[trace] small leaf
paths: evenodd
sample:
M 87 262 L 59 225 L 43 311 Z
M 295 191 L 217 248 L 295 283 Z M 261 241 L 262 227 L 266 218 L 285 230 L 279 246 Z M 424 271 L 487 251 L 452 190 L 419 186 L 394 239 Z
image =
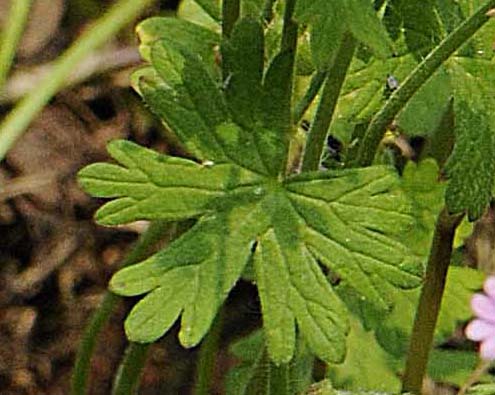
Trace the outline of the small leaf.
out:
M 466 382 L 479 363 L 479 357 L 476 351 L 451 350 L 439 348 L 432 350 L 428 363 L 428 374 L 435 381 L 448 383 L 461 386 Z M 487 372 L 482 379 L 490 379 L 490 375 Z
M 445 198 L 448 209 L 452 213 L 466 212 L 471 221 L 478 219 L 483 214 L 489 203 L 494 185 L 495 169 L 495 131 L 493 126 L 495 122 L 491 109 L 495 104 L 491 94 L 485 85 L 484 74 L 487 70 L 485 64 L 467 70 L 452 63 L 450 70 L 455 80 L 454 96 L 455 128 L 456 142 L 452 153 L 445 167 L 445 171 L 449 181 Z M 461 65 L 471 66 L 473 64 L 457 62 Z
M 232 32 L 230 40 L 222 44 L 222 60 L 224 67 L 229 72 L 225 78 L 225 95 L 234 119 L 240 126 L 251 128 L 260 120 L 260 114 L 259 103 L 262 98 L 262 85 L 264 58 L 264 40 L 263 27 L 257 20 L 246 18 L 237 22 Z
M 402 131 L 409 136 L 430 136 L 434 130 L 438 127 L 450 102 L 452 95 L 451 79 L 445 68 L 440 68 L 418 91 L 406 105 L 397 118 L 396 122 L 400 129 Z
M 412 52 L 420 59 L 427 55 L 440 41 L 442 37 L 441 30 L 438 20 L 436 10 L 436 1 L 432 0 L 389 0 L 385 11 L 384 22 L 395 39 L 399 37 L 401 32 L 404 34 L 407 47 Z
M 484 275 L 480 272 L 468 268 L 451 266 L 448 275 L 439 317 L 435 333 L 435 341 L 440 342 L 452 334 L 458 322 L 465 321 L 471 317 L 470 302 L 473 292 L 482 287 Z M 419 297 L 419 290 L 412 290 L 403 292 L 394 292 L 393 297 L 395 307 L 391 314 L 385 318 L 380 326 L 376 331 L 377 340 L 383 348 L 399 358 L 405 355 L 412 327 L 414 315 Z
M 220 20 L 221 12 L 221 4 L 220 0 L 194 0 L 195 2 L 201 6 L 201 8 L 207 12 L 210 17 L 215 20 L 218 21 Z
M 391 51 L 391 42 L 384 27 L 381 23 L 368 0 L 348 0 L 344 6 L 335 2 L 324 0 L 299 0 L 296 5 L 296 16 L 300 21 L 311 25 L 311 44 L 314 61 L 318 68 L 326 70 L 332 63 L 345 31 L 350 31 L 356 39 L 371 48 L 377 56 L 385 58 L 389 56 Z
M 372 331 L 366 331 L 357 318 L 353 317 L 351 320 L 351 329 L 348 339 L 348 354 L 344 363 L 337 365 L 330 365 L 328 369 L 328 376 L 331 380 L 334 386 L 351 390 L 370 390 L 395 393 L 400 390 L 400 381 L 397 375 L 397 359 L 383 350 L 377 342 Z
M 236 342 L 230 347 L 230 352 L 239 362 L 232 368 L 229 371 L 226 378 L 226 393 L 240 395 L 259 394 L 272 395 L 281 394 L 280 389 L 275 387 L 279 382 L 280 374 L 286 373 L 286 378 L 291 387 L 282 393 L 289 395 L 299 395 L 309 384 L 311 380 L 314 358 L 307 350 L 303 341 L 299 338 L 294 358 L 289 365 L 285 365 L 277 366 L 268 360 L 268 356 L 265 345 L 264 333 L 261 329 L 256 331 Z

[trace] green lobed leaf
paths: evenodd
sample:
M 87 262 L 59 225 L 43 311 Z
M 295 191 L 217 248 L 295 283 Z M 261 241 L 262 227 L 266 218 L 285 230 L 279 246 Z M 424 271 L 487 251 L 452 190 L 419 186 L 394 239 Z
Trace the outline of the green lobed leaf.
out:
M 435 0 L 388 0 L 384 16 L 384 23 L 393 38 L 398 39 L 403 33 L 408 50 L 413 53 L 420 59 L 427 55 L 440 41 L 443 37 L 441 27 L 437 15 L 437 5 Z
M 249 18 L 247 19 L 242 19 L 236 23 L 231 35 L 231 39 L 222 44 L 222 57 L 223 67 L 228 70 L 228 74 L 225 78 L 225 95 L 234 119 L 241 126 L 250 128 L 258 122 L 261 116 L 260 112 L 259 103 L 262 98 L 262 83 L 264 63 L 264 40 L 263 27 L 258 21 Z
M 285 53 L 275 57 L 263 80 L 263 32 L 260 23 L 248 18 L 240 20 L 234 30 L 231 42 L 225 44 L 223 51 L 225 67 L 231 71 L 222 88 L 210 75 L 201 58 L 180 44 L 158 39 L 151 47 L 152 69 L 146 68 L 137 72 L 133 79 L 134 84 L 155 113 L 173 130 L 192 155 L 202 160 L 211 160 L 217 162 L 232 161 L 260 173 L 279 174 L 283 170 L 290 129 L 290 89 L 279 83 L 281 74 L 292 66 Z M 261 38 L 257 46 L 252 44 Z
M 301 0 L 296 3 L 295 14 L 299 21 L 311 25 L 311 44 L 314 61 L 318 68 L 325 69 L 331 65 L 345 31 L 350 31 L 356 39 L 372 49 L 377 56 L 385 58 L 390 54 L 391 43 L 388 35 L 368 0 L 347 0 L 344 6 L 340 3 L 324 0 Z
M 450 76 L 443 66 L 424 84 L 406 105 L 397 118 L 396 122 L 401 131 L 407 134 L 407 136 L 430 136 L 440 123 L 449 104 L 452 96 L 452 89 Z
M 453 384 L 459 386 L 464 384 L 476 368 L 479 362 L 479 357 L 477 352 L 473 351 L 454 350 L 444 349 L 433 349 L 428 362 L 428 375 L 434 380 L 440 382 Z M 484 378 L 490 375 L 486 374 Z
M 351 320 L 351 329 L 348 339 L 348 354 L 344 363 L 337 365 L 329 365 L 327 375 L 335 387 L 347 390 L 370 390 L 384 392 L 398 393 L 400 389 L 400 380 L 397 374 L 397 359 L 388 353 L 378 344 L 373 332 L 365 330 L 357 318 L 353 317 Z
M 114 225 L 141 219 L 176 220 L 194 218 L 198 221 L 189 231 L 158 253 L 136 265 L 119 271 L 111 280 L 111 289 L 118 294 L 129 296 L 144 295 L 131 311 L 125 325 L 128 336 L 133 341 L 149 342 L 161 337 L 181 317 L 180 341 L 187 347 L 196 345 L 206 333 L 221 305 L 249 262 L 253 263 L 261 301 L 268 352 L 275 363 L 290 361 L 296 349 L 296 328 L 313 353 L 326 362 L 341 361 L 345 354 L 344 342 L 348 327 L 346 308 L 322 271 L 321 263 L 349 286 L 358 297 L 381 313 L 390 308 L 387 287 L 411 288 L 419 284 L 422 269 L 396 235 L 413 224 L 409 204 L 400 192 L 398 179 L 391 168 L 379 167 L 330 172 L 315 172 L 282 179 L 290 127 L 290 86 L 281 79 L 292 67 L 290 54 L 280 52 L 264 67 L 263 27 L 253 19 L 244 18 L 237 23 L 231 38 L 222 48 L 226 69 L 231 71 L 221 86 L 201 57 L 187 48 L 187 43 L 159 39 L 149 44 L 151 64 L 135 73 L 134 84 L 147 102 L 201 163 L 158 154 L 128 142 L 113 142 L 108 149 L 118 164 L 95 164 L 80 172 L 81 185 L 95 196 L 115 198 L 98 211 L 97 218 L 101 223 Z
M 130 142 L 118 140 L 110 143 L 108 147 L 110 155 L 125 167 L 118 166 L 113 164 L 99 163 L 88 166 L 79 172 L 79 180 L 84 189 L 95 196 L 109 198 L 118 198 L 103 206 L 96 214 L 96 219 L 101 223 L 107 225 L 130 222 L 139 219 L 153 219 L 176 220 L 194 217 L 213 211 L 211 205 L 213 201 L 226 195 L 226 191 L 251 185 L 260 182 L 261 177 L 235 165 L 225 164 L 214 166 L 204 166 L 190 160 L 162 155 Z
M 451 266 L 449 270 L 440 313 L 435 332 L 435 341 L 439 342 L 451 335 L 457 324 L 470 318 L 472 314 L 470 307 L 470 302 L 473 292 L 481 288 L 484 276 L 481 272 L 463 267 Z M 386 317 L 376 331 L 377 340 L 383 348 L 399 358 L 405 355 L 413 322 L 417 302 L 419 298 L 419 289 L 401 292 L 394 292 L 393 296 L 394 304 L 394 309 L 391 314 Z
M 269 361 L 265 345 L 264 333 L 260 329 L 236 342 L 230 348 L 230 352 L 239 362 L 227 372 L 226 383 L 226 393 L 239 395 L 260 394 L 272 395 L 280 394 L 280 390 L 276 386 L 278 377 L 283 369 L 287 375 L 287 381 L 289 385 L 289 389 L 283 394 L 292 395 L 299 395 L 310 383 L 314 360 L 313 356 L 308 353 L 303 341 L 299 338 L 296 349 L 296 353 L 293 360 L 287 365 L 276 366 L 274 363 Z
M 230 163 L 202 165 L 189 160 L 160 155 L 129 142 L 118 141 L 110 144 L 109 151 L 120 164 L 94 164 L 81 171 L 80 180 L 85 189 L 97 196 L 118 198 L 104 205 L 97 214 L 98 221 L 108 224 L 126 223 L 138 219 L 171 219 L 198 218 L 196 225 L 167 248 L 141 263 L 119 271 L 111 280 L 110 287 L 116 293 L 128 296 L 147 294 L 135 306 L 126 321 L 126 331 L 131 340 L 142 342 L 154 341 L 166 332 L 178 317 L 182 315 L 180 338 L 185 347 L 196 345 L 206 333 L 219 307 L 240 276 L 254 249 L 254 263 L 261 301 L 269 354 L 276 363 L 290 360 L 294 352 L 296 323 L 311 351 L 326 361 L 340 361 L 345 353 L 344 339 L 348 329 L 345 309 L 318 265 L 319 260 L 348 282 L 373 304 L 383 306 L 383 297 L 376 287 L 378 279 L 400 287 L 410 287 L 418 284 L 420 276 L 416 266 L 401 256 L 408 256 L 403 246 L 392 238 L 391 234 L 410 222 L 406 202 L 395 190 L 397 179 L 388 169 L 380 167 L 334 172 L 319 172 L 296 176 L 281 182 Z
M 384 60 L 372 58 L 367 64 L 355 58 L 344 83 L 330 130 L 331 134 L 337 137 L 346 145 L 352 144 L 351 138 L 353 130 L 357 124 L 368 123 L 380 108 L 386 101 L 385 91 L 387 84 L 387 76 L 393 75 L 400 83 L 414 67 L 416 63 L 412 55 L 405 55 Z
M 235 26 L 230 40 L 225 42 L 222 47 L 222 56 L 225 69 L 228 73 L 224 83 L 225 96 L 234 121 L 253 135 L 253 142 L 265 166 L 271 174 L 279 174 L 283 169 L 288 143 L 291 121 L 291 100 L 292 92 L 290 83 L 285 76 L 292 74 L 292 59 L 290 53 L 283 52 L 275 56 L 268 67 L 264 76 L 264 45 L 263 26 L 257 20 L 250 18 L 242 18 Z
M 495 173 L 495 134 L 494 125 L 495 119 L 491 110 L 495 104 L 493 97 L 487 85 L 485 74 L 494 67 L 481 62 L 456 60 L 456 63 L 452 62 L 449 69 L 455 80 L 454 96 L 455 130 L 456 142 L 452 153 L 445 167 L 445 172 L 449 180 L 445 198 L 446 204 L 451 213 L 466 212 L 471 221 L 478 219 L 486 209 L 491 199 Z
M 214 65 L 215 48 L 220 42 L 220 35 L 213 31 L 197 24 L 182 19 L 169 17 L 153 17 L 145 20 L 139 24 L 136 28 L 140 43 L 139 50 L 144 60 L 151 61 L 151 46 L 158 40 L 164 39 L 188 48 L 193 52 L 201 56 L 206 64 Z
M 211 18 L 217 21 L 219 21 L 221 16 L 221 4 L 220 0 L 194 0 Z

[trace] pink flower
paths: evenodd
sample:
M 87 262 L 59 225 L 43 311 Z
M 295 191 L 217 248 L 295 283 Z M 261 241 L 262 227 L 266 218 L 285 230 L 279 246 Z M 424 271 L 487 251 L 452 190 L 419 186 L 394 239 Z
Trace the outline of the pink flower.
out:
M 473 296 L 471 300 L 471 307 L 476 317 L 475 319 L 468 324 L 465 331 L 467 338 L 481 343 L 479 352 L 482 359 L 487 360 L 495 360 L 495 276 L 491 276 L 486 279 L 483 286 L 484 294 L 478 293 Z

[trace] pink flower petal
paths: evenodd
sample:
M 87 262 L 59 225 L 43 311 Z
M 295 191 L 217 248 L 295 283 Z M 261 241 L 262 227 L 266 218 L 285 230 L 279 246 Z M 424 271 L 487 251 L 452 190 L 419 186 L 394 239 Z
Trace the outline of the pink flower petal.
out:
M 485 340 L 491 338 L 495 338 L 495 324 L 486 321 L 475 319 L 469 323 L 465 330 L 466 337 L 471 340 L 476 341 L 480 341 Z
M 495 360 L 495 337 L 492 337 L 482 342 L 480 346 L 480 357 L 485 360 Z
M 490 298 L 495 299 L 495 276 L 490 276 L 485 280 L 483 288 L 485 293 L 490 297 Z
M 486 321 L 490 322 L 495 323 L 495 300 L 493 300 L 487 296 L 483 294 L 475 294 L 471 300 L 471 306 L 474 313 L 480 318 Z

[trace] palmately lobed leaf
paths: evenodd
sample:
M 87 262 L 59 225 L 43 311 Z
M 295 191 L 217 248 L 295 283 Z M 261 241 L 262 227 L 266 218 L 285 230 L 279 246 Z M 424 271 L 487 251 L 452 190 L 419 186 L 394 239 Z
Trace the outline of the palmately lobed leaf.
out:
M 189 49 L 186 41 L 163 39 L 159 29 L 155 40 L 149 39 L 145 46 L 152 64 L 136 72 L 133 82 L 150 107 L 175 134 L 197 161 L 162 155 L 129 142 L 119 141 L 110 143 L 109 152 L 118 164 L 93 164 L 80 172 L 81 185 L 93 195 L 112 199 L 97 212 L 96 217 L 101 224 L 114 225 L 141 219 L 166 220 L 197 219 L 194 226 L 159 252 L 142 262 L 117 272 L 109 283 L 113 292 L 127 296 L 144 295 L 126 319 L 126 333 L 132 341 L 150 342 L 159 338 L 181 317 L 180 342 L 187 347 L 196 346 L 207 332 L 217 312 L 249 262 L 253 263 L 261 304 L 269 355 L 275 363 L 288 362 L 294 354 L 297 328 L 313 353 L 326 362 L 341 362 L 345 355 L 345 339 L 348 329 L 347 308 L 326 277 L 321 265 L 352 288 L 359 299 L 381 313 L 389 309 L 391 303 L 386 296 L 387 287 L 410 288 L 420 283 L 421 267 L 396 235 L 411 225 L 410 206 L 398 188 L 398 178 L 392 169 L 384 167 L 308 173 L 286 178 L 284 172 L 290 129 L 291 86 L 280 81 L 279 74 L 292 67 L 290 56 L 283 51 L 274 56 L 268 66 L 264 65 L 263 29 L 259 22 L 248 18 L 238 21 L 230 40 L 222 46 L 225 64 L 233 73 L 221 82 L 203 58 Z
M 104 206 L 95 214 L 97 219 L 101 224 L 110 225 L 126 223 L 139 219 L 152 219 L 177 220 L 195 217 L 213 210 L 211 206 L 214 199 L 223 197 L 226 192 L 256 184 L 262 181 L 263 177 L 232 164 L 222 164 L 214 166 L 204 166 L 189 160 L 160 154 L 127 141 L 112 141 L 109 146 L 109 154 L 125 167 L 105 163 L 89 165 L 79 173 L 80 184 L 89 192 L 98 197 L 117 198 Z
M 82 186 L 96 196 L 117 198 L 102 207 L 97 214 L 97 219 L 104 224 L 118 224 L 140 219 L 172 219 L 198 218 L 197 223 L 187 232 L 164 249 L 141 263 L 119 271 L 111 280 L 110 287 L 116 293 L 128 296 L 147 294 L 134 308 L 126 321 L 126 331 L 131 340 L 142 342 L 154 341 L 165 333 L 178 317 L 182 315 L 181 343 L 188 347 L 198 344 L 207 331 L 217 311 L 241 275 L 253 252 L 257 283 L 261 301 L 268 347 L 272 359 L 277 363 L 289 361 L 294 353 L 296 324 L 312 351 L 325 361 L 341 361 L 345 354 L 345 336 L 348 330 L 345 307 L 318 266 L 320 261 L 353 287 L 371 304 L 387 310 L 388 305 L 380 291 L 380 281 L 407 288 L 418 284 L 421 275 L 404 260 L 406 248 L 391 236 L 410 223 L 406 201 L 395 190 L 398 180 L 390 169 L 379 167 L 333 172 L 316 172 L 292 177 L 283 182 L 230 163 L 201 165 L 190 160 L 162 155 L 127 141 L 114 141 L 109 146 L 110 153 L 120 164 L 94 164 L 81 171 L 80 178 Z

